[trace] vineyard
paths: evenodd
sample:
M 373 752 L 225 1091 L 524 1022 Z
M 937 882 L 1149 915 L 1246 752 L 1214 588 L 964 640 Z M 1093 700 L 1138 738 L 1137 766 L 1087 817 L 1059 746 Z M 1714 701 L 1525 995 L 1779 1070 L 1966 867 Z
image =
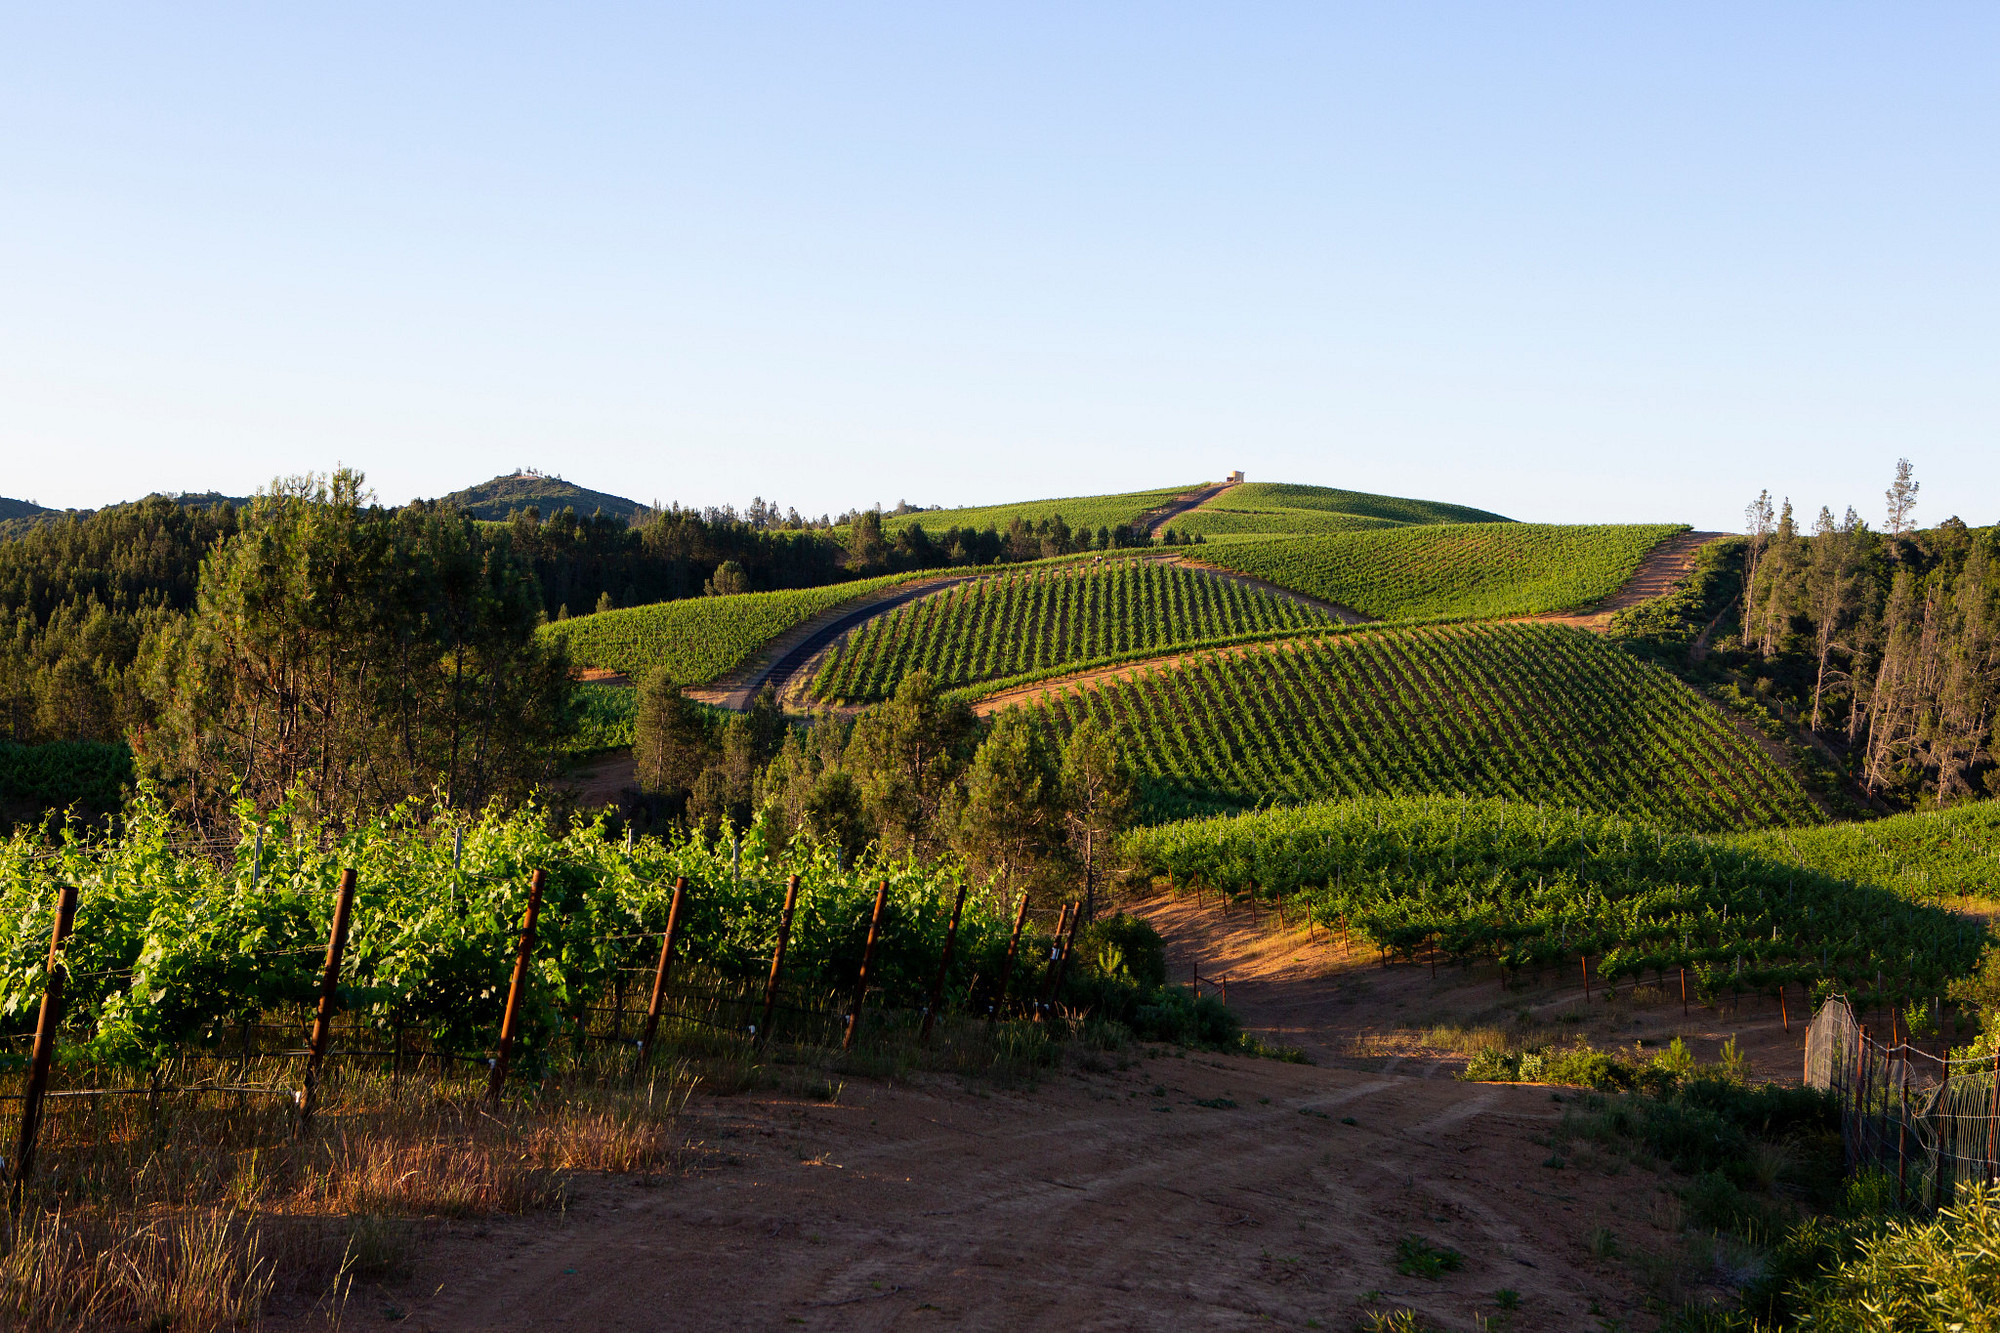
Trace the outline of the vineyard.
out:
M 2000 800 L 1962 804 L 1944 810 L 1910 813 L 1862 823 L 1829 824 L 1817 828 L 1778 830 L 1742 835 L 1732 840 L 1743 850 L 1844 879 L 1875 885 L 1914 900 L 1967 898 L 1990 899 L 2000 895 Z
M 613 1009 L 651 980 L 678 878 L 687 880 L 677 956 L 699 994 L 676 990 L 692 1012 L 747 1000 L 768 975 L 791 875 L 799 880 L 785 963 L 788 998 L 803 1006 L 854 984 L 878 883 L 888 881 L 886 920 L 870 976 L 881 1004 L 921 1006 L 936 975 L 960 880 L 950 870 L 889 861 L 842 869 L 833 850 L 771 844 L 761 825 L 745 835 L 739 859 L 728 844 L 642 840 L 629 848 L 588 823 L 551 833 L 545 812 L 530 808 L 464 822 L 418 822 L 414 808 L 341 836 L 271 818 L 226 850 L 178 845 L 160 808 L 141 799 L 119 838 L 47 850 L 21 837 L 0 845 L 0 1031 L 17 1035 L 31 1027 L 44 987 L 51 924 L 61 884 L 81 888 L 68 946 L 65 1059 L 147 1068 L 170 1056 L 235 1049 L 245 1027 L 273 1017 L 296 1034 L 315 1000 L 340 875 L 352 867 L 359 883 L 339 981 L 344 1009 L 404 1047 L 446 1059 L 479 1058 L 494 1044 L 534 871 L 547 872 L 519 1041 L 532 1053 L 565 1026 Z M 966 896 L 945 1001 L 962 1004 L 973 976 L 993 977 L 1012 925 L 1008 915 L 979 892 Z
M 1686 529 L 1681 525 L 1622 525 L 1572 526 L 1508 523 L 1438 525 L 1222 545 L 1203 553 L 1204 560 L 1385 620 L 1525 616 L 1571 609 L 1608 597 L 1628 580 L 1648 552 L 1665 539 Z
M 542 633 L 565 643 L 574 663 L 621 672 L 636 678 L 654 669 L 663 669 L 675 685 L 703 684 L 740 664 L 767 641 L 795 625 L 844 602 L 920 575 L 903 574 L 815 588 L 682 599 L 562 620 L 543 627 Z
M 1199 533 L 1211 538 L 1251 534 L 1311 534 L 1358 531 L 1418 524 L 1504 522 L 1503 516 L 1462 506 L 1298 484 L 1248 483 L 1234 487 L 1167 525 L 1183 535 Z
M 953 527 L 980 529 L 991 527 L 1004 532 L 1017 516 L 1030 523 L 1061 516 L 1070 527 L 1095 529 L 1133 523 L 1143 515 L 1201 487 L 1192 484 L 1123 494 L 1034 500 L 990 506 L 926 510 L 883 517 L 883 529 L 891 535 L 916 523 L 934 535 Z
M 859 627 L 829 658 L 813 684 L 817 698 L 864 703 L 889 698 L 904 675 L 922 668 L 942 687 L 958 687 L 1131 653 L 1273 631 L 1303 630 L 1335 623 L 1325 614 L 1292 600 L 1176 564 L 1124 562 L 1102 565 L 1075 565 L 976 581 L 911 603 Z
M 1814 823 L 1820 818 L 1793 778 L 1678 680 L 1579 631 L 1555 625 L 1518 624 L 1371 631 L 1234 652 L 1218 652 L 1101 688 L 1063 694 L 1040 706 L 1064 733 L 1089 715 L 1109 727 L 1152 786 L 1155 812 L 1399 794 L 1448 793 L 1563 805 L 1626 816 L 1683 831 L 1729 831 Z
M 1344 929 L 1390 956 L 1492 961 L 1513 974 L 1552 971 L 1576 979 L 1584 958 L 1591 977 L 1609 983 L 1667 980 L 1685 967 L 1691 987 L 1706 997 L 1725 991 L 1772 994 L 1783 986 L 1802 986 L 1817 996 L 1843 991 L 1862 1004 L 1931 1000 L 1972 967 L 1988 936 L 1984 926 L 1880 888 L 1793 864 L 1715 838 L 1670 834 L 1608 815 L 1498 801 L 1416 797 L 1327 803 L 1134 830 L 1123 839 L 1127 857 L 1178 885 L 1291 900 L 1329 928 Z

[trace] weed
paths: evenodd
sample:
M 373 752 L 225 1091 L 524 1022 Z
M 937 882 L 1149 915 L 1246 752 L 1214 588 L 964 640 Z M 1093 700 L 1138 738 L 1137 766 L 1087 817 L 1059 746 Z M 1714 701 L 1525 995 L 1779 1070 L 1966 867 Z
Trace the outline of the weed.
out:
M 1463 1266 L 1464 1256 L 1453 1248 L 1437 1247 L 1414 1235 L 1408 1235 L 1396 1243 L 1396 1269 L 1401 1275 L 1435 1280 L 1448 1272 L 1455 1272 Z
M 1519 1291 L 1509 1288 L 1502 1288 L 1494 1293 L 1494 1301 L 1497 1307 L 1504 1311 L 1513 1311 L 1519 1309 L 1521 1304 L 1521 1297 Z

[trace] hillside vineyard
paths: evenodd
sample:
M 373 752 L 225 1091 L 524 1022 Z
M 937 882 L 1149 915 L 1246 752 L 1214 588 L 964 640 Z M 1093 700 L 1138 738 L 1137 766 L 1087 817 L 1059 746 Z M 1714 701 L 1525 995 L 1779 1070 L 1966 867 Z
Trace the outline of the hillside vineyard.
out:
M 1700 994 L 1773 992 L 1784 985 L 1842 989 L 1873 1004 L 1935 997 L 1948 980 L 1972 966 L 1986 935 L 1946 910 L 1717 839 L 1669 834 L 1612 816 L 1504 802 L 1408 797 L 1320 804 L 1134 830 L 1122 842 L 1126 854 L 1182 887 L 1196 886 L 1300 902 L 1323 924 L 1348 930 L 1388 954 L 1412 959 L 1434 950 L 1453 960 L 1489 959 L 1511 972 L 1566 971 L 1587 955 L 1605 982 L 1660 979 L 1683 967 Z
M 905 675 L 922 668 L 942 687 L 958 687 L 1121 654 L 1272 631 L 1305 630 L 1335 623 L 1325 612 L 1227 578 L 1173 564 L 1119 562 L 1106 567 L 1075 566 L 983 580 L 921 600 L 867 623 L 830 657 L 814 684 L 818 697 L 860 703 L 887 699 Z
M 1656 545 L 1686 528 L 1678 525 L 1622 525 L 1576 526 L 1508 523 L 1438 525 L 1220 545 L 1203 550 L 1202 559 L 1383 620 L 1533 615 L 1579 607 L 1617 592 Z
M 1066 693 L 1040 706 L 1064 733 L 1090 715 L 1114 730 L 1136 767 L 1167 792 L 1194 802 L 1245 805 L 1398 794 L 1455 793 L 1619 813 L 1683 832 L 1717 832 L 1819 822 L 1820 815 L 1793 779 L 1685 685 L 1585 633 L 1550 624 L 1390 629 L 1216 653 L 1102 688 Z

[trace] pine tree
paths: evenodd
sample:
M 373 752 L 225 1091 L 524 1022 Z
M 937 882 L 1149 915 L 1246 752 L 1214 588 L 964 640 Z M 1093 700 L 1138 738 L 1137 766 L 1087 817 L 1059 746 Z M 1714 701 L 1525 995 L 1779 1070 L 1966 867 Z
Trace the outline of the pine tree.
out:
M 1888 524 L 1888 532 L 1892 535 L 1902 534 L 1910 524 L 1910 516 L 1916 505 L 1920 484 L 1913 479 L 1913 470 L 1909 458 L 1900 458 L 1897 464 L 1895 480 L 1886 493 Z

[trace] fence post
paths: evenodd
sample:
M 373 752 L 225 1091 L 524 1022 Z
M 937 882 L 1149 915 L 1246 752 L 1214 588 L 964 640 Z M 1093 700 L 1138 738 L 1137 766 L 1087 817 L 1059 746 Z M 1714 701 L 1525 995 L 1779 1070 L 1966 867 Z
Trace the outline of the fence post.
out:
M 759 1027 L 753 1034 L 757 1045 L 761 1047 L 768 1039 L 773 1017 L 783 961 L 795 909 L 799 877 L 795 874 L 789 877 Z
M 955 950 L 955 939 L 967 890 L 966 885 L 961 881 L 950 917 L 939 967 L 925 1012 L 919 1040 L 926 1043 L 930 1036 L 937 1011 L 941 1005 L 949 967 Z
M 2000 1049 L 1996 1049 L 1993 1063 L 1992 1084 L 1988 1123 L 1989 1127 L 1986 1151 L 1986 1183 L 1990 1185 L 1993 1181 L 1995 1172 L 1996 1132 L 2000 1132 Z
M 1063 944 L 1064 935 L 1068 927 L 1072 909 L 1070 904 L 1064 903 L 1059 911 L 1058 921 L 1050 945 L 1050 956 L 1044 977 L 1042 993 L 1035 1007 L 1034 1021 L 1041 1022 L 1053 996 Z
M 989 1006 L 989 1021 L 996 1019 L 1000 1008 L 1004 1006 L 1007 991 L 1028 909 L 1028 894 L 1024 892 L 1019 907 L 993 1001 Z
M 30 1174 L 61 1011 L 67 969 L 61 953 L 73 925 L 77 894 L 74 884 L 63 884 L 60 889 L 47 963 L 44 997 L 37 1024 L 29 1079 L 25 1090 L 23 1112 L 11 1191 L 10 1210 L 18 1215 L 23 1199 L 26 1181 Z
M 492 1067 L 488 1093 L 489 1102 L 495 1105 L 499 1103 L 518 1022 L 520 1001 L 526 987 L 528 966 L 534 944 L 535 932 L 546 876 L 545 870 L 537 869 L 533 873 L 506 1004 L 499 1041 Z
M 298 1104 L 301 1131 L 309 1123 L 314 1110 L 320 1072 L 331 1033 L 331 1026 L 337 998 L 337 983 L 356 889 L 356 871 L 349 867 L 343 873 L 338 887 L 321 982 L 320 993 L 311 1039 L 308 1060 Z
M 1061 958 L 1053 987 L 1052 996 L 1059 996 L 1066 975 L 1067 967 L 1074 945 L 1081 913 L 1081 903 L 1074 905 L 1067 938 L 1064 943 Z
M 884 878 L 878 881 L 878 890 L 874 901 L 853 1003 L 848 1019 L 842 1045 L 843 1051 L 850 1050 L 856 1038 L 888 889 L 888 880 Z
M 681 922 L 686 878 L 677 876 L 667 924 L 653 982 L 645 1026 L 639 1047 L 638 1064 L 642 1068 L 651 1058 L 663 1005 L 664 993 Z

